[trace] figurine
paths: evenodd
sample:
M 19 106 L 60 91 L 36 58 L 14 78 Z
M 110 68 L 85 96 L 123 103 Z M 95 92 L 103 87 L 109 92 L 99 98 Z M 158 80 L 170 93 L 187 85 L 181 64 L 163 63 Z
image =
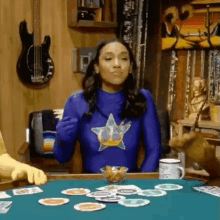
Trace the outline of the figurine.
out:
M 210 120 L 209 111 L 209 105 L 207 95 L 207 89 L 206 80 L 201 78 L 202 77 L 194 77 L 192 81 L 193 82 L 192 85 L 193 97 L 190 103 L 189 104 L 189 108 L 190 112 L 189 119 L 195 119 L 198 112 L 202 105 L 204 104 L 199 120 Z

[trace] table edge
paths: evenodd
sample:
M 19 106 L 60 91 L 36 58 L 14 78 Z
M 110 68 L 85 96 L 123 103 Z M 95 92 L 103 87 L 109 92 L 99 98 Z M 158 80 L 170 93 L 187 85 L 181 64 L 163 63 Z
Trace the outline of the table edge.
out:
M 89 174 L 85 173 L 86 174 L 48 174 L 47 176 L 49 182 L 51 180 L 62 179 L 101 179 L 103 178 L 102 174 L 98 173 Z M 159 173 L 157 172 L 142 172 L 138 173 L 127 173 L 126 178 L 129 179 L 155 179 L 159 178 Z M 29 184 L 27 180 L 20 180 L 14 181 L 10 180 L 5 182 L 0 183 L 0 190 L 4 190 L 21 187 L 24 186 L 32 185 L 33 184 Z M 209 179 L 209 177 L 196 174 L 188 173 L 186 172 L 184 179 L 195 179 L 203 181 L 204 183 L 208 183 Z

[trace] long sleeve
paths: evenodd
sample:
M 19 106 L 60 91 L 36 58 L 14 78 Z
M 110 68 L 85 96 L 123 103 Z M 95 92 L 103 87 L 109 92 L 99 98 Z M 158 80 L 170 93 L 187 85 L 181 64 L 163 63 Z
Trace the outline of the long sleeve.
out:
M 57 159 L 59 163 L 64 163 L 70 160 L 74 152 L 74 146 L 77 138 L 78 128 L 78 123 L 79 117 L 76 110 L 76 106 L 73 102 L 73 97 L 70 97 L 67 101 L 64 108 L 63 118 L 59 121 L 56 128 L 58 127 L 59 123 L 61 123 L 62 125 L 63 120 L 67 117 L 74 120 L 75 118 L 74 126 L 73 130 L 71 132 L 71 136 L 68 140 L 64 140 L 60 137 L 61 135 L 61 133 L 60 135 L 57 128 L 57 130 L 56 139 L 54 144 L 53 151 L 55 158 Z M 61 131 L 59 132 L 65 134 L 66 132 L 64 127 L 60 126 L 59 130 Z
M 147 108 L 144 113 L 143 117 L 142 126 L 143 137 L 145 152 L 145 157 L 141 166 L 140 171 L 145 172 L 151 172 L 156 170 L 154 169 L 157 169 L 161 153 L 161 138 L 159 121 L 157 116 L 157 112 L 152 97 L 148 91 L 143 89 L 142 92 L 146 98 L 147 100 Z

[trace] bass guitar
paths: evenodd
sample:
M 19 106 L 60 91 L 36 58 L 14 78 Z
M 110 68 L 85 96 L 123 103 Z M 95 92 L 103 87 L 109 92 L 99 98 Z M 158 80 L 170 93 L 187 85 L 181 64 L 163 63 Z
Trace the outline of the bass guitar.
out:
M 19 56 L 17 63 L 17 71 L 19 78 L 22 82 L 26 84 L 37 85 L 41 85 L 46 83 L 50 81 L 50 80 L 54 74 L 54 64 L 49 54 L 49 50 L 51 42 L 50 36 L 45 36 L 42 45 L 41 42 L 40 19 L 40 0 L 34 0 L 33 4 L 35 9 L 33 10 L 34 16 L 34 23 L 33 21 L 34 30 L 32 34 L 29 34 L 27 28 L 27 24 L 25 20 L 20 22 L 19 29 L 20 38 L 22 45 L 22 50 Z

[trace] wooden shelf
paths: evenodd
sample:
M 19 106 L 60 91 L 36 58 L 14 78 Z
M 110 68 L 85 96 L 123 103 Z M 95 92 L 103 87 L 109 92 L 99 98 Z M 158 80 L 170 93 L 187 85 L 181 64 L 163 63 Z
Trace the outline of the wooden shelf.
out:
M 113 27 L 111 28 L 118 27 L 116 26 L 118 25 L 113 22 L 97 21 L 79 20 L 81 21 L 78 21 L 77 26 L 78 27 L 92 27 L 105 28 L 109 28 Z
M 198 121 L 198 127 L 201 128 L 208 128 L 213 129 L 220 130 L 220 123 L 215 122 L 211 121 L 207 121 L 209 120 L 205 121 Z M 190 120 L 186 119 L 184 120 L 178 120 L 178 124 L 179 123 L 184 126 L 193 126 L 194 122 L 194 120 Z
M 78 10 L 91 10 L 91 11 L 99 9 L 96 7 L 89 8 L 85 7 L 80 7 L 82 6 L 78 7 Z
M 109 0 L 110 2 L 110 6 L 112 7 L 107 8 L 104 6 L 101 8 L 89 8 L 78 6 L 78 0 L 67 0 L 67 17 L 68 27 L 71 28 L 83 28 L 90 27 L 101 28 L 116 28 L 117 26 L 117 0 Z M 94 11 L 98 13 L 97 14 L 94 19 L 95 20 L 78 20 L 78 15 L 80 11 L 86 10 L 90 11 Z

